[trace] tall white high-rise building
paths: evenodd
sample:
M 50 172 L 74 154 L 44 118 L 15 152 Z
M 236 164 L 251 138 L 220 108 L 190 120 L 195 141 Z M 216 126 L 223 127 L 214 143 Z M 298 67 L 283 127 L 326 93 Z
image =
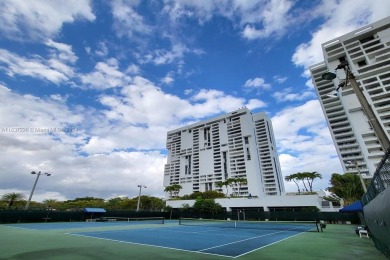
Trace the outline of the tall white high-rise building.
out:
M 207 120 L 167 132 L 167 145 L 168 155 L 164 173 L 164 187 L 176 184 L 182 185 L 181 195 L 214 190 L 226 193 L 226 187 L 218 187 L 216 183 L 232 178 L 243 178 L 247 180 L 247 184 L 228 186 L 228 195 L 247 196 L 281 195 L 285 191 L 271 121 L 264 113 L 252 114 L 246 107 L 241 109 Z
M 367 118 L 361 104 L 349 82 L 346 86 L 340 87 L 336 93 L 337 86 L 342 85 L 346 78 L 346 72 L 342 69 L 336 70 L 337 78 L 330 82 L 321 78 L 326 71 L 334 71 L 342 62 L 347 63 L 375 116 L 384 134 L 385 139 L 389 140 L 390 122 L 390 16 L 372 24 L 322 44 L 324 62 L 310 67 L 311 75 L 339 157 L 345 172 L 361 172 L 364 178 L 371 178 L 378 164 L 384 155 L 384 151 L 371 122 L 374 118 Z

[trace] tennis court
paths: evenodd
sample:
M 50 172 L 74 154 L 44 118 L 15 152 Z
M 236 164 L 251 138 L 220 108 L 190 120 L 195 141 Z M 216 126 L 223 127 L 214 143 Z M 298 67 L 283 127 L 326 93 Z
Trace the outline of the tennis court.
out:
M 86 232 L 68 233 L 74 235 L 107 240 L 166 248 L 171 249 L 188 251 L 205 254 L 211 254 L 221 256 L 234 257 L 238 257 L 267 246 L 300 234 L 304 232 L 316 229 L 315 223 L 283 223 L 283 225 L 266 223 L 254 223 L 238 226 L 237 224 L 243 222 L 229 221 L 188 220 L 188 222 L 183 222 L 182 225 L 163 228 L 150 228 L 126 230 L 117 230 Z
M 159 259 L 178 259 L 182 257 L 189 259 L 209 259 L 236 258 L 249 259 L 254 256 L 267 255 L 274 248 L 309 237 L 310 240 L 323 238 L 326 233 L 317 232 L 315 224 L 311 223 L 271 223 L 255 224 L 246 222 L 249 226 L 240 226 L 241 224 L 233 221 L 221 222 L 185 221 L 180 226 L 178 221 L 165 221 L 165 225 L 154 220 L 150 221 L 125 221 L 46 223 L 18 224 L 2 225 L 0 234 L 23 233 L 23 237 L 19 236 L 18 243 L 1 250 L 0 258 L 4 256 L 8 259 L 46 259 L 51 259 L 55 253 L 55 259 L 65 259 L 69 257 L 76 259 L 105 259 L 109 254 L 111 258 L 119 259 L 137 255 L 141 259 L 145 259 L 153 255 Z M 318 255 L 313 258 L 300 257 L 303 259 L 316 259 Z M 36 241 L 38 235 L 38 241 L 45 241 L 44 245 Z M 15 248 L 22 253 L 16 255 Z M 85 249 L 77 251 L 78 246 Z M 281 259 L 272 257 L 266 259 Z M 83 257 L 78 258 L 77 253 Z M 14 254 L 12 258 L 6 257 Z M 311 250 L 306 247 L 306 252 Z M 0 241 L 5 242 L 4 237 Z M 21 248 L 20 243 L 25 245 Z

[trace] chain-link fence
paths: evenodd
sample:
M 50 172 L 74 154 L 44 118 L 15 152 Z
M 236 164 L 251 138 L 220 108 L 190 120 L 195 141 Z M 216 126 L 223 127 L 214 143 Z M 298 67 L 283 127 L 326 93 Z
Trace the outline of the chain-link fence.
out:
M 388 149 L 376 170 L 370 184 L 367 189 L 367 193 L 363 194 L 362 201 L 363 205 L 367 204 L 374 199 L 377 195 L 383 191 L 388 187 L 390 187 L 390 149 Z

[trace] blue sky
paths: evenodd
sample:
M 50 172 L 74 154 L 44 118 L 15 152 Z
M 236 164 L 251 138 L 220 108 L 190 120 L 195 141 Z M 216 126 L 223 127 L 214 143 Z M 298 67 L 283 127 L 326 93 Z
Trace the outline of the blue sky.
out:
M 272 119 L 283 175 L 306 171 L 318 171 L 324 178 L 314 183 L 314 189 L 326 189 L 331 174 L 342 170 L 321 109 L 308 73 L 308 67 L 322 61 L 321 44 L 341 35 L 390 15 L 390 0 L 299 1 L 279 0 L 214 0 L 91 1 L 43 1 L 1 0 L 0 37 L 0 193 L 19 192 L 28 196 L 35 177 L 29 174 L 32 170 L 53 173 L 50 177 L 41 177 L 32 200 L 56 199 L 61 200 L 87 196 L 106 198 L 121 196 L 135 197 L 138 193 L 137 184 L 148 185 L 143 194 L 163 197 L 163 171 L 166 160 L 165 144 L 167 131 L 246 106 L 254 112 L 265 112 Z M 296 191 L 294 183 L 285 183 L 287 191 Z

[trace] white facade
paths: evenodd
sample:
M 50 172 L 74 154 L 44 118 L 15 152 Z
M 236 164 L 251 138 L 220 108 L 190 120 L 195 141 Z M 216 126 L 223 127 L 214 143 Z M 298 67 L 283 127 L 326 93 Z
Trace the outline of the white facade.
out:
M 246 107 L 208 120 L 167 132 L 167 145 L 168 155 L 164 173 L 164 187 L 176 184 L 181 185 L 180 196 L 193 193 L 214 190 L 226 193 L 226 187 L 218 188 L 215 183 L 231 178 L 243 178 L 247 179 L 247 185 L 237 185 L 228 188 L 228 195 L 245 196 L 281 195 L 285 190 L 275 143 L 271 122 L 264 113 L 252 114 Z M 170 194 L 166 194 L 167 199 Z
M 347 61 L 349 66 L 365 96 L 386 134 L 389 139 L 390 123 L 390 17 L 384 19 L 355 31 L 322 44 L 323 53 L 325 62 L 310 67 L 312 78 L 335 145 L 342 165 L 345 172 L 357 172 L 356 166 L 352 162 L 356 162 L 364 178 L 372 178 L 374 172 L 384 153 L 378 139 L 370 125 L 354 92 L 350 85 L 339 89 L 337 97 L 329 95 L 346 77 L 343 70 L 337 70 L 337 77 L 333 82 L 324 80 L 320 77 L 327 71 L 333 71 L 343 61 Z
M 219 204 L 228 211 L 232 211 L 232 209 L 243 208 L 250 209 L 257 208 L 261 208 L 265 211 L 272 211 L 273 208 L 288 207 L 294 208 L 299 207 L 305 208 L 306 207 L 316 207 L 322 212 L 337 212 L 340 208 L 340 206 L 334 206 L 330 201 L 324 201 L 322 197 L 325 196 L 325 192 L 320 191 L 316 194 L 310 195 L 293 195 L 285 194 L 281 196 L 265 196 L 257 198 L 237 198 L 231 199 L 227 198 L 215 199 L 215 202 Z M 166 200 L 166 205 L 176 209 L 182 208 L 185 204 L 191 207 L 195 204 L 195 200 Z

